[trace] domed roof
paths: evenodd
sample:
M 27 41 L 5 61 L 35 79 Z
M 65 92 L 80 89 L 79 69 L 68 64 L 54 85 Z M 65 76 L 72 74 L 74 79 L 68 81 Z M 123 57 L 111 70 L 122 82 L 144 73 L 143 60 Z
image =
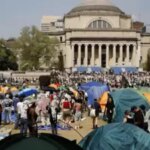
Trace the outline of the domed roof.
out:
M 94 5 L 112 5 L 114 4 L 110 1 L 112 0 L 82 0 L 81 5 L 80 3 L 81 6 Z
M 106 14 L 110 15 L 109 14 L 113 15 L 111 14 L 116 14 L 121 15 L 119 14 L 125 15 L 125 13 L 121 11 L 118 7 L 114 6 L 112 2 L 109 0 L 83 0 L 80 5 L 74 8 L 67 14 L 65 15 L 69 17 L 70 17 L 78 15 L 93 15 Z

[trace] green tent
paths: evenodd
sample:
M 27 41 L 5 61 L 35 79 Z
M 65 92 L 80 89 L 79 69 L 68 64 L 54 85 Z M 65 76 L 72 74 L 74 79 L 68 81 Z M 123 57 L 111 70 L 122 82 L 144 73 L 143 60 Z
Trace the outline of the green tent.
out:
M 82 150 L 74 141 L 70 141 L 62 137 L 54 135 L 48 134 L 41 134 L 37 137 L 24 137 L 18 134 L 19 135 L 13 135 L 4 139 L 1 141 L 0 142 L 0 150 Z
M 79 144 L 83 149 L 84 150 L 150 150 L 150 134 L 145 132 L 145 131 L 133 125 L 124 123 L 114 123 L 104 126 L 101 127 L 93 131 L 86 136 Z
M 131 107 L 136 106 L 144 105 L 148 110 L 150 108 L 149 104 L 144 96 L 136 90 L 134 89 L 128 88 L 126 89 L 120 89 L 113 92 L 111 94 L 113 98 L 115 106 L 115 111 L 114 120 L 112 121 L 117 122 L 122 122 L 124 117 L 124 113 L 126 110 L 130 111 L 131 109 Z

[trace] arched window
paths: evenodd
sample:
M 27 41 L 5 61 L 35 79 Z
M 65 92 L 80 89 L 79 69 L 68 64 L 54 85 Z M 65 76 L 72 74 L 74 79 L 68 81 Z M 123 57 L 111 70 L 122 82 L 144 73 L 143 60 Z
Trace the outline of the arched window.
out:
M 95 20 L 97 21 L 93 21 L 93 22 L 89 24 L 88 28 L 91 29 L 111 29 L 112 27 L 109 23 L 103 20 Z

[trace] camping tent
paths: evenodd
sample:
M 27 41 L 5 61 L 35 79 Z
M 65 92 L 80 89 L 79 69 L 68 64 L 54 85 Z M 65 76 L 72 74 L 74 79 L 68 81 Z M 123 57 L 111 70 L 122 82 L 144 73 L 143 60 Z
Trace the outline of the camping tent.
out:
M 133 125 L 124 123 L 114 123 L 104 126 L 101 127 L 96 130 L 93 131 L 86 136 L 79 144 L 83 149 L 84 150 L 146 150 L 150 149 L 150 134 L 147 133 L 143 130 Z
M 1 141 L 0 142 L 0 149 L 3 150 L 5 149 L 10 150 L 59 150 L 57 149 L 62 150 L 82 150 L 79 146 L 74 143 L 76 142 L 70 141 L 62 137 L 54 135 L 48 134 L 40 134 L 39 137 L 24 137 L 20 135 L 13 135 L 4 139 Z
M 99 97 L 99 101 L 98 99 L 100 105 L 103 112 L 105 111 L 105 108 L 107 103 L 108 97 L 108 93 L 110 92 L 105 91 L 107 92 L 104 92 L 100 98 Z
M 109 88 L 106 84 L 98 82 L 90 82 L 82 84 L 81 84 L 79 88 L 80 89 L 86 91 L 88 95 L 88 103 L 89 105 L 93 104 L 94 100 L 95 99 L 99 99 L 99 98 L 104 92 L 109 91 Z
M 26 96 L 24 97 L 31 96 L 33 94 L 37 94 L 38 93 L 37 89 L 29 88 L 25 88 L 27 89 L 24 89 L 17 94 L 20 96 Z
M 124 113 L 126 110 L 130 110 L 132 108 L 130 107 L 143 105 L 148 109 L 150 107 L 145 97 L 134 89 L 126 88 L 128 89 L 120 89 L 113 92 L 111 94 L 113 98 L 115 106 L 115 111 L 114 122 L 121 122 L 123 121 Z

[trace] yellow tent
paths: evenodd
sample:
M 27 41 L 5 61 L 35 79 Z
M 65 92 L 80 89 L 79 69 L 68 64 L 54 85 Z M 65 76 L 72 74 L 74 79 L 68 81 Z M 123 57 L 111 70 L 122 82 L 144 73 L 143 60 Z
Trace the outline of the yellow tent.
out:
M 2 87 L 1 88 L 0 87 L 1 93 L 5 94 L 8 90 L 10 88 L 6 87 Z
M 15 87 L 12 87 L 11 90 L 11 92 L 15 92 L 19 90 Z
M 143 93 L 143 94 L 146 98 L 149 103 L 150 103 L 150 93 Z
M 69 90 L 73 93 L 76 98 L 80 97 L 79 96 L 79 95 L 78 91 L 75 90 L 71 87 L 69 87 Z
M 107 102 L 108 98 L 108 93 L 110 92 L 105 92 L 99 99 L 99 103 L 103 112 L 104 112 Z

